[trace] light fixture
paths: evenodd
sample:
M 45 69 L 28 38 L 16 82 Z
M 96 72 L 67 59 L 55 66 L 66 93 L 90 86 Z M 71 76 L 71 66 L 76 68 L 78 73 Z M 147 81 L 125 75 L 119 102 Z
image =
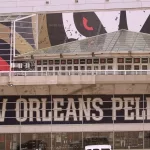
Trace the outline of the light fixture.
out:
M 8 86 L 12 86 L 11 87 L 13 86 L 12 82 L 8 82 Z
M 63 56 L 60 52 L 60 58 L 63 58 Z
M 92 53 L 92 57 L 96 56 L 95 55 L 93 51 Z
M 31 54 L 31 59 L 35 60 L 34 59 L 34 56 L 32 55 Z
M 49 0 L 46 0 L 45 3 L 48 4 L 50 3 Z
M 132 52 L 130 51 L 128 51 L 128 55 L 131 56 Z

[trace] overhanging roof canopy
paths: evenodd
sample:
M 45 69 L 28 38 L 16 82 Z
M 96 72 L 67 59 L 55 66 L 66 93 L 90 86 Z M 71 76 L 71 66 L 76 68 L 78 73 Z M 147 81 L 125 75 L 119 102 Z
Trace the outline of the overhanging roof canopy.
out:
M 83 40 L 71 42 L 63 44 L 56 46 L 54 46 L 44 49 L 37 50 L 23 54 L 24 55 L 18 55 L 18 57 L 23 56 L 32 56 L 30 55 L 36 56 L 58 54 L 73 54 L 90 53 L 94 52 L 95 53 L 99 52 L 104 53 L 110 53 L 129 52 L 129 51 L 134 52 L 138 51 L 141 52 L 145 52 L 150 51 L 150 35 L 148 34 L 142 33 L 138 33 L 125 30 L 121 30 L 115 32 L 103 34 L 88 38 Z

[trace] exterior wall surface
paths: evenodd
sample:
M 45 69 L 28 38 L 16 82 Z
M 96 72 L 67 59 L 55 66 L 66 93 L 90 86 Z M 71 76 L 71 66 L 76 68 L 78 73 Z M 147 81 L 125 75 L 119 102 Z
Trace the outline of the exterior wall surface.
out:
M 57 0 L 24 0 L 26 1 L 20 0 L 6 0 L 8 1 L 3 0 L 0 2 L 2 2 L 0 7 L 1 9 L 0 13 L 7 13 L 5 14 L 12 13 L 25 13 L 46 12 L 53 12 L 72 11 L 79 11 L 94 10 L 117 9 L 132 8 L 136 9 L 137 8 L 146 8 L 150 6 L 150 4 L 148 0 L 139 0 L 141 1 L 133 0 L 126 0 L 128 1 L 122 0 L 111 0 L 107 1 L 103 0 L 78 0 L 78 3 L 75 3 L 75 0 L 63 0 L 65 1 Z
M 68 42 L 80 40 L 85 39 L 92 36 L 100 35 L 114 32 L 122 29 L 134 32 L 139 32 L 149 34 L 150 32 L 149 28 L 150 16 L 150 9 L 144 10 L 141 9 L 137 10 L 121 10 L 108 11 L 77 12 L 65 13 L 67 12 L 43 14 L 39 14 L 38 17 L 35 16 L 20 20 L 21 21 L 16 21 L 15 34 L 15 39 L 11 40 L 11 30 L 14 26 L 11 26 L 11 22 L 0 22 L 0 42 L 1 46 L 0 61 L 1 61 L 0 66 L 0 70 L 4 71 L 9 69 L 10 61 L 11 48 L 10 43 L 13 42 L 13 47 L 15 50 L 15 54 L 23 54 L 32 51 L 36 49 L 37 41 L 38 43 L 38 48 L 43 49 L 48 47 L 66 43 Z M 132 50 L 132 48 L 129 48 L 128 51 Z M 6 66 L 6 69 L 3 68 Z M 138 20 L 137 18 L 138 15 Z
M 15 150 L 17 145 L 22 144 L 31 140 L 42 140 L 48 144 L 46 150 L 55 150 L 59 149 L 61 144 L 61 150 L 74 150 L 72 143 L 77 143 L 73 146 L 84 149 L 85 139 L 99 138 L 104 137 L 108 139 L 110 145 L 116 149 L 123 149 L 121 150 L 130 149 L 148 149 L 150 146 L 149 134 L 150 128 L 150 88 L 148 83 L 137 83 L 133 84 L 129 83 L 111 84 L 100 84 L 84 84 L 66 85 L 68 84 L 60 85 L 40 85 L 4 86 L 0 86 L 0 127 L 1 147 L 9 147 L 6 149 L 11 150 L 9 143 L 13 145 Z
M 86 75 L 78 76 L 74 75 L 68 76 L 67 75 L 65 76 L 28 76 L 12 76 L 11 79 L 11 84 L 16 85 L 68 85 L 85 84 L 85 85 L 92 84 L 104 84 L 121 83 L 149 83 L 150 81 L 150 76 L 148 75 L 90 75 L 92 76 Z M 0 77 L 0 84 L 3 85 L 8 85 L 9 79 L 9 77 L 5 76 L 7 77 Z

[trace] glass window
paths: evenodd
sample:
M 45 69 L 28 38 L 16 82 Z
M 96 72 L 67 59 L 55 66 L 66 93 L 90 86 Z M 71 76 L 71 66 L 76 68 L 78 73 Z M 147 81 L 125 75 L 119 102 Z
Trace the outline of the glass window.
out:
M 134 70 L 139 70 L 140 66 L 138 65 L 134 65 Z
M 142 58 L 142 63 L 148 63 L 148 58 Z
M 87 66 L 87 70 L 91 70 L 91 66 Z
M 43 60 L 43 65 L 47 65 L 47 60 Z
M 132 63 L 132 58 L 126 58 L 125 61 L 125 63 Z
M 87 64 L 92 64 L 92 59 L 87 59 Z
M 61 60 L 61 64 L 66 64 L 66 60 Z
M 83 133 L 84 138 L 83 139 L 83 147 L 85 147 L 87 145 L 109 145 L 109 144 L 113 146 L 113 139 L 112 132 L 90 132 L 92 133 L 88 132 L 84 132 L 86 133 Z
M 125 65 L 125 70 L 131 70 L 131 65 Z
M 58 64 L 56 65 L 60 64 L 60 60 L 55 60 L 55 64 Z
M 59 69 L 58 65 L 56 68 L 55 66 L 55 70 L 59 70 Z
M 124 65 L 118 65 L 118 70 L 124 70 Z
M 143 147 L 143 137 L 142 139 L 143 135 L 143 132 L 138 132 L 139 131 L 135 132 L 115 132 L 114 141 L 115 139 L 114 144 L 115 144 L 114 147 L 115 145 L 114 149 L 142 149 Z
M 119 63 L 124 63 L 124 58 L 118 58 L 117 61 Z
M 79 64 L 79 60 L 78 59 L 74 59 L 74 64 Z
M 105 70 L 105 66 L 101 66 L 101 70 Z
M 53 65 L 53 60 L 49 60 L 49 65 Z
M 140 58 L 134 58 L 134 63 L 140 63 Z
M 108 70 L 113 70 L 113 66 L 109 65 L 108 66 Z
M 67 62 L 67 64 L 72 64 L 72 59 L 68 59 Z
M 40 71 L 41 71 L 41 67 L 37 67 L 37 70 Z
M 85 64 L 85 59 L 80 59 L 80 64 Z
M 93 59 L 93 63 L 95 64 L 99 64 L 99 59 Z
M 53 70 L 53 67 L 49 67 L 49 70 Z
M 94 66 L 94 70 L 98 70 L 98 66 Z
M 100 63 L 106 63 L 106 59 L 105 58 L 101 58 L 100 61 Z
M 147 65 L 142 65 L 142 70 L 147 70 Z
M 145 131 L 144 134 L 144 148 L 146 149 L 150 149 L 150 131 Z
M 37 67 L 37 71 L 41 71 L 41 67 Z
M 63 66 L 62 65 L 61 70 L 65 70 L 65 66 Z
M 68 66 L 68 70 L 72 70 L 72 66 Z
M 5 150 L 6 149 L 5 146 L 5 135 L 4 134 L 0 134 L 0 150 Z
M 46 71 L 47 71 L 47 67 L 43 67 L 43 70 Z
M 81 66 L 80 68 L 81 70 L 85 70 L 85 66 Z
M 41 60 L 37 60 L 37 65 L 41 65 Z
M 107 58 L 107 63 L 113 63 L 113 58 Z
M 78 66 L 74 66 L 74 70 L 78 70 Z

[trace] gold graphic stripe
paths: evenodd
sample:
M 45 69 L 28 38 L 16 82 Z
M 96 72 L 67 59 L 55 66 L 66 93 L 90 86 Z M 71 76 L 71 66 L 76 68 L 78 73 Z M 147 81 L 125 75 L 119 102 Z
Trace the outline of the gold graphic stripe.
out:
M 42 14 L 40 15 L 39 15 L 38 19 L 39 25 L 38 23 L 39 31 L 39 49 L 46 48 L 46 47 L 50 47 L 51 45 L 49 38 L 47 27 L 47 23 L 46 14 Z

